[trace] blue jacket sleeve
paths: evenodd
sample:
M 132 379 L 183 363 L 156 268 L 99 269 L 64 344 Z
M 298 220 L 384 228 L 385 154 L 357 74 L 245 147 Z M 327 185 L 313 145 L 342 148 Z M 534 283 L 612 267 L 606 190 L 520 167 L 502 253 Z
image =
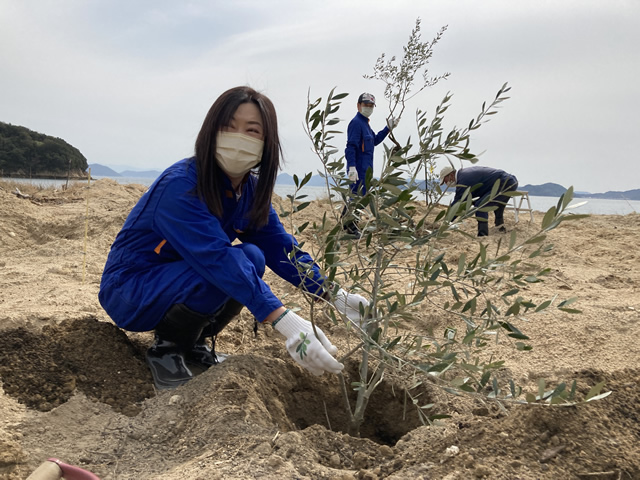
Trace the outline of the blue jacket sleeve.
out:
M 242 241 L 255 244 L 264 252 L 267 266 L 278 275 L 290 283 L 312 293 L 319 293 L 323 291 L 322 286 L 325 280 L 318 266 L 309 254 L 298 249 L 298 242 L 292 235 L 286 232 L 275 210 L 271 207 L 267 225 L 254 233 L 243 234 L 239 236 Z
M 345 151 L 345 156 L 347 163 L 347 169 L 356 166 L 357 151 L 362 147 L 362 129 L 360 124 L 356 120 L 352 120 L 348 125 L 347 134 L 347 143 Z
M 282 302 L 272 293 L 270 289 L 257 273 L 254 266 L 240 249 L 232 248 L 229 238 L 216 217 L 211 214 L 206 206 L 193 191 L 193 186 L 187 179 L 177 179 L 167 184 L 155 206 L 153 229 L 170 243 L 183 258 L 204 278 L 210 283 L 247 307 L 260 323 L 273 311 L 282 306 Z
M 387 126 L 385 126 L 382 130 L 377 133 L 374 138 L 374 145 L 378 145 L 379 144 L 385 139 L 389 132 L 389 130 Z
M 457 202 L 461 200 L 462 196 L 466 190 L 468 188 L 465 186 L 458 186 L 457 188 L 456 186 L 455 194 L 454 198 L 451 203 L 452 205 Z

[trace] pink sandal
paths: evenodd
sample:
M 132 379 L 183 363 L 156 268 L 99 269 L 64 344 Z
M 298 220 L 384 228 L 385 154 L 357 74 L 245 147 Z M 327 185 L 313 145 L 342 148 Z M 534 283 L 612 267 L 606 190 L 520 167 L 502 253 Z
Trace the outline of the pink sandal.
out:
M 94 474 L 81 468 L 71 465 L 65 463 L 56 458 L 50 458 L 44 463 L 29 476 L 27 480 L 58 480 L 62 478 L 66 480 L 101 480 Z

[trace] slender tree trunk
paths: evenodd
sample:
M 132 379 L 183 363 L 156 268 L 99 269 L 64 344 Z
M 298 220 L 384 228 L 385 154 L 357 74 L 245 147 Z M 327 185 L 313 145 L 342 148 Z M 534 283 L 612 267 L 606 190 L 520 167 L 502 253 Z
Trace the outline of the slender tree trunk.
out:
M 68 189 L 68 185 L 70 176 L 71 164 L 71 159 L 69 159 L 68 166 L 67 178 L 65 188 L 66 191 Z

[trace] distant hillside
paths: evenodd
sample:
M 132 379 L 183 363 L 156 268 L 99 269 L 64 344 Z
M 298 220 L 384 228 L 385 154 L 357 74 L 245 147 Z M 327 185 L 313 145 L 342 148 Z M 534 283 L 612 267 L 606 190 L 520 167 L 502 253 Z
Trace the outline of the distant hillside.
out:
M 88 167 L 91 167 L 91 174 L 95 176 L 118 177 L 152 178 L 155 178 L 159 176 L 161 172 L 155 170 L 139 171 L 129 170 L 125 170 L 121 172 L 118 172 L 111 168 L 100 164 L 92 164 Z
M 12 125 L 0 121 L 0 172 L 5 176 L 37 178 L 56 177 L 65 177 L 69 174 L 74 177 L 86 177 L 85 172 L 88 166 L 86 159 L 79 150 L 62 139 L 33 131 L 25 127 Z
M 97 164 L 90 164 L 88 168 L 91 168 L 91 175 L 94 176 L 119 177 L 122 175 L 108 167 L 103 165 Z
M 558 184 L 552 183 L 547 183 L 540 185 L 529 185 L 519 186 L 518 190 L 527 192 L 533 196 L 544 196 L 559 197 L 566 192 L 566 188 Z
M 640 189 L 633 189 L 635 190 L 621 191 L 608 191 L 604 193 L 574 192 L 574 198 L 588 198 L 611 199 L 640 200 Z M 542 196 L 559 197 L 566 192 L 566 188 L 560 185 L 553 183 L 546 183 L 542 185 L 527 185 L 519 187 L 517 190 L 526 191 L 533 196 Z
M 634 190 L 622 191 L 608 191 L 604 193 L 595 193 L 597 194 L 585 193 L 575 194 L 574 196 L 577 198 L 590 198 L 613 199 L 636 200 L 640 200 L 640 189 L 632 189 Z

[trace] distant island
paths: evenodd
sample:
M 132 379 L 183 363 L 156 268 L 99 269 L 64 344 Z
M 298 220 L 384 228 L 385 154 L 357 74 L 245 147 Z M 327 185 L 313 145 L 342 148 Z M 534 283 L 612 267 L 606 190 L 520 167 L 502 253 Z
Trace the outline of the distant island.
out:
M 156 170 L 137 171 L 135 170 L 126 170 L 118 172 L 107 166 L 99 164 L 90 164 L 89 167 L 91 170 L 91 176 L 100 176 L 117 178 L 118 177 L 126 177 L 149 178 L 155 178 L 159 176 L 161 172 Z
M 86 178 L 87 160 L 78 149 L 62 139 L 36 132 L 25 127 L 0 122 L 0 175 L 8 177 L 29 178 Z
M 604 193 L 574 192 L 574 198 L 588 198 L 611 199 L 640 200 L 640 189 L 632 189 L 634 190 L 622 191 L 608 191 Z M 533 196 L 542 196 L 559 197 L 566 192 L 566 188 L 558 184 L 552 183 L 546 183 L 541 185 L 528 185 L 521 186 L 517 189 L 521 191 L 526 191 Z

